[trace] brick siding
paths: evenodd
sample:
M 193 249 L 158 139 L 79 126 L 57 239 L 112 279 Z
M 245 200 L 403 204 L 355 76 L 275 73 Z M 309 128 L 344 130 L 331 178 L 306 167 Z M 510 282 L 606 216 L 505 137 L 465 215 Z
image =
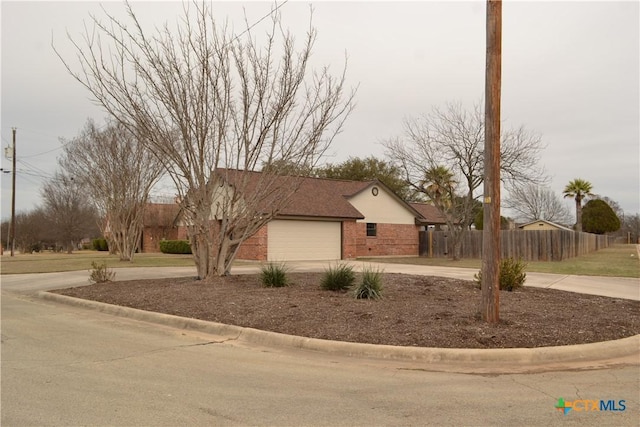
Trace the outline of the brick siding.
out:
M 267 249 L 268 237 L 267 226 L 264 226 L 252 236 L 241 244 L 237 255 L 237 259 L 246 260 L 267 261 Z
M 179 239 L 179 230 L 175 227 L 144 227 L 142 235 L 142 253 L 160 253 L 160 240 L 174 240 Z
M 350 221 L 342 221 L 342 259 L 348 260 L 349 259 L 354 259 L 357 257 L 358 249 L 357 243 L 358 241 L 358 235 L 361 231 L 360 225 L 354 220 Z
M 419 226 L 408 224 L 377 224 L 377 232 L 375 237 L 368 237 L 366 234 L 366 223 L 357 223 L 358 228 L 357 249 L 357 257 L 378 256 L 418 256 L 419 250 Z

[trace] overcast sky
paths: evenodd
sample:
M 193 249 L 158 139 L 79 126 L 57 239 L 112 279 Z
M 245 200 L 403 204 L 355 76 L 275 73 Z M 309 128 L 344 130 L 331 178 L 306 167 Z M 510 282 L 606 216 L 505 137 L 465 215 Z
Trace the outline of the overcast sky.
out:
M 503 57 L 502 117 L 506 126 L 523 126 L 540 134 L 546 147 L 540 163 L 552 177 L 551 189 L 560 195 L 565 185 L 574 178 L 590 180 L 596 193 L 617 201 L 626 213 L 640 213 L 640 111 L 639 107 L 640 13 L 638 1 L 503 2 Z M 314 2 L 314 26 L 320 31 L 314 54 L 314 64 L 329 65 L 338 73 L 343 65 L 345 50 L 349 56 L 348 79 L 351 86 L 359 85 L 356 108 L 332 148 L 330 162 L 341 162 L 349 157 L 384 156 L 380 141 L 402 135 L 402 118 L 426 113 L 432 108 L 454 100 L 470 108 L 483 97 L 485 60 L 485 1 L 459 2 Z M 1 2 L 1 134 L 3 148 L 11 144 L 13 127 L 17 128 L 17 211 L 27 211 L 41 203 L 40 187 L 57 169 L 56 157 L 62 153 L 59 138 L 70 139 L 77 135 L 89 116 L 102 123 L 106 115 L 92 102 L 87 91 L 70 77 L 51 47 L 51 39 L 64 56 L 74 56 L 65 32 L 78 36 L 91 13 L 101 15 L 100 2 Z M 258 21 L 273 5 L 269 2 L 212 2 L 216 15 L 237 23 L 244 7 L 250 22 Z M 175 2 L 133 2 L 134 9 L 147 25 L 174 22 L 182 6 Z M 289 1 L 281 9 L 284 24 L 299 33 L 308 22 L 309 2 Z M 2 219 L 10 217 L 11 174 L 2 174 Z M 124 6 L 119 2 L 102 2 L 108 11 L 121 14 Z M 2 157 L 2 169 L 12 170 L 11 161 Z M 160 189 L 170 196 L 170 188 Z

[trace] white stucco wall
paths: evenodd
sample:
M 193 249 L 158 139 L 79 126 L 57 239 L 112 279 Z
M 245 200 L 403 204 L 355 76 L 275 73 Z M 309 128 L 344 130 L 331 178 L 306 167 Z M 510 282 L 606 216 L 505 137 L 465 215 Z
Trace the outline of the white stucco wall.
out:
M 398 201 L 395 197 L 388 193 L 381 187 L 375 186 L 378 190 L 377 196 L 374 196 L 372 192 L 373 186 L 367 189 L 349 199 L 349 202 L 365 216 L 365 220 L 358 220 L 358 222 L 375 223 L 400 224 L 415 224 L 415 215 Z

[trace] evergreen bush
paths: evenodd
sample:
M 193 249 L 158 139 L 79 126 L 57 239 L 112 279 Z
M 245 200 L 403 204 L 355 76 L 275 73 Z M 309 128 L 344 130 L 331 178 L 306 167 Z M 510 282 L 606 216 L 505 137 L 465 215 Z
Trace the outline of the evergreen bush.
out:
M 92 245 L 94 250 L 101 251 L 107 251 L 109 250 L 107 240 L 103 238 L 97 238 L 92 240 Z
M 500 266 L 499 285 L 501 290 L 512 291 L 523 286 L 526 279 L 526 275 L 525 271 L 526 267 L 526 263 L 519 259 L 515 261 L 512 257 L 501 260 Z M 474 275 L 474 278 L 478 287 L 481 287 L 482 281 L 482 271 L 480 271 Z
M 191 246 L 188 240 L 161 240 L 160 243 L 160 252 L 168 254 L 192 254 Z

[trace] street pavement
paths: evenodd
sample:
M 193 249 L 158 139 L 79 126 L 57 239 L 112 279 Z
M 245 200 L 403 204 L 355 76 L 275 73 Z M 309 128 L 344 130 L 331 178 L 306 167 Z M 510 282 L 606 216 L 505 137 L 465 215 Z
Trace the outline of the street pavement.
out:
M 264 425 L 269 426 L 332 425 L 595 425 L 637 426 L 640 409 L 640 373 L 638 356 L 602 369 L 586 369 L 579 364 L 524 374 L 434 372 L 429 365 L 418 361 L 345 356 L 341 354 L 270 345 L 132 319 L 54 302 L 35 297 L 40 290 L 87 284 L 87 272 L 2 276 L 1 421 L 2 426 L 68 425 Z M 638 299 L 638 280 L 605 279 L 589 281 L 589 293 L 614 292 L 617 296 Z M 579 291 L 580 276 L 541 275 L 528 273 L 528 285 Z M 116 279 L 194 275 L 195 268 L 143 269 L 118 269 Z M 472 279 L 474 271 L 461 269 L 431 269 L 384 264 L 384 270 Z M 615 401 L 617 411 L 577 410 L 593 406 L 575 400 Z M 565 414 L 555 408 L 559 398 L 576 403 L 576 409 Z M 324 269 L 321 263 L 297 263 L 293 269 Z M 254 272 L 257 266 L 240 266 L 234 273 Z

